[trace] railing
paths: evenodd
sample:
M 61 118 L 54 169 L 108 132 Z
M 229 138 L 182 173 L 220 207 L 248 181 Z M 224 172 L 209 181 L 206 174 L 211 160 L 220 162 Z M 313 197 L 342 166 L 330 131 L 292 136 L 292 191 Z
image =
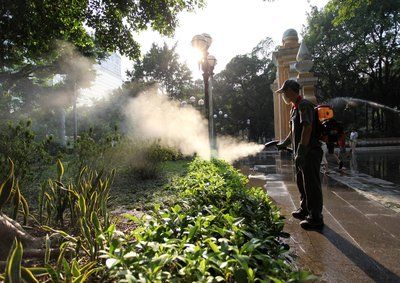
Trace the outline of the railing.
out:
M 373 138 L 363 139 L 359 139 L 357 143 L 357 146 L 374 146 L 393 145 L 400 145 L 400 137 L 395 137 L 391 138 Z

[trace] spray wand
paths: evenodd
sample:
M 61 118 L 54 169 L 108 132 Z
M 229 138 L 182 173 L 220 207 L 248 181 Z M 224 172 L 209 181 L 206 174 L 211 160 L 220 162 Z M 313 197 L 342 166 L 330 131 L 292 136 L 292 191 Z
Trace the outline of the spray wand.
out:
M 275 140 L 265 143 L 264 148 L 265 150 L 268 147 L 273 146 L 277 147 L 277 145 L 279 142 L 279 140 Z M 290 147 L 286 147 L 283 149 L 289 152 L 289 153 L 293 153 L 293 149 L 289 148 Z

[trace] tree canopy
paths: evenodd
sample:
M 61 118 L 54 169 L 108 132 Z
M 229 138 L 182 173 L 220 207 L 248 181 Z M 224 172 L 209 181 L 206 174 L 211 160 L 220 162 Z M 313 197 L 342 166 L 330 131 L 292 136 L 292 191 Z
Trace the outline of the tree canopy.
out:
M 325 98 L 340 96 L 352 96 L 369 99 L 393 106 L 400 104 L 400 79 L 400 14 L 400 2 L 396 0 L 381 1 L 375 0 L 345 1 L 331 0 L 322 11 L 314 7 L 308 19 L 308 24 L 304 36 L 307 44 L 315 58 L 315 70 L 320 78 L 322 93 Z
M 251 140 L 257 140 L 261 137 L 273 137 L 273 96 L 270 86 L 275 78 L 275 68 L 270 57 L 272 42 L 271 38 L 266 38 L 255 47 L 252 52 L 248 54 L 235 56 L 227 65 L 225 69 L 215 76 L 215 81 L 214 90 L 216 102 L 216 110 L 220 109 L 229 115 L 229 120 L 226 124 L 225 128 L 228 133 L 232 134 L 249 127 Z M 246 124 L 248 119 L 250 119 L 250 125 Z
M 11 84 L 10 80 L 18 79 L 30 76 L 34 72 L 58 68 L 53 60 L 59 56 L 58 41 L 64 41 L 73 45 L 81 55 L 88 57 L 103 58 L 107 53 L 116 51 L 133 59 L 139 56 L 139 46 L 134 37 L 134 33 L 150 28 L 166 35 L 171 35 L 177 25 L 177 14 L 184 10 L 192 10 L 203 5 L 203 0 L 178 0 L 164 1 L 160 0 L 148 1 L 102 1 L 98 0 L 82 1 L 71 1 L 34 0 L 20 1 L 5 0 L 0 2 L 0 83 L 4 87 L 6 83 Z
M 167 92 L 171 97 L 180 98 L 191 88 L 192 81 L 191 72 L 185 64 L 179 62 L 179 57 L 175 50 L 176 48 L 176 44 L 170 49 L 166 43 L 161 47 L 153 43 L 151 49 L 141 58 L 136 60 L 134 70 L 128 73 L 132 81 L 136 80 L 146 82 L 158 82 Z

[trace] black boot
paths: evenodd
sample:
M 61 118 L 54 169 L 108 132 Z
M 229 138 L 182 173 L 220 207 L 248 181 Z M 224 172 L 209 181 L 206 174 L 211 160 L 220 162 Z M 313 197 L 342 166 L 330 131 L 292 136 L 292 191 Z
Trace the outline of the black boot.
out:
M 306 218 L 308 214 L 306 211 L 301 208 L 300 208 L 295 211 L 294 211 L 291 213 L 293 217 L 297 219 L 302 220 L 306 219 Z
M 308 229 L 322 229 L 324 225 L 324 222 L 322 217 L 318 218 L 307 217 L 306 219 L 300 222 L 300 224 L 302 228 L 307 230 Z

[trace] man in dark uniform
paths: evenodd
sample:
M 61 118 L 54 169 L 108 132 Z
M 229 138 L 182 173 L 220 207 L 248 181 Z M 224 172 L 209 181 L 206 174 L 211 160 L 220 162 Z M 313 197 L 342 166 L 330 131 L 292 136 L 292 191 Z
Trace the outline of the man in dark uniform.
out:
M 293 151 L 295 155 L 296 180 L 300 195 L 300 208 L 292 212 L 293 217 L 301 220 L 300 225 L 305 229 L 322 228 L 324 224 L 322 216 L 323 199 L 322 195 L 320 173 L 320 168 L 323 152 L 316 131 L 317 122 L 313 103 L 303 98 L 299 95 L 300 85 L 294 80 L 286 80 L 283 85 L 277 92 L 281 94 L 286 104 L 291 104 L 292 108 L 290 114 L 290 125 L 291 131 L 285 140 L 277 144 L 278 149 L 282 149 L 292 143 Z

